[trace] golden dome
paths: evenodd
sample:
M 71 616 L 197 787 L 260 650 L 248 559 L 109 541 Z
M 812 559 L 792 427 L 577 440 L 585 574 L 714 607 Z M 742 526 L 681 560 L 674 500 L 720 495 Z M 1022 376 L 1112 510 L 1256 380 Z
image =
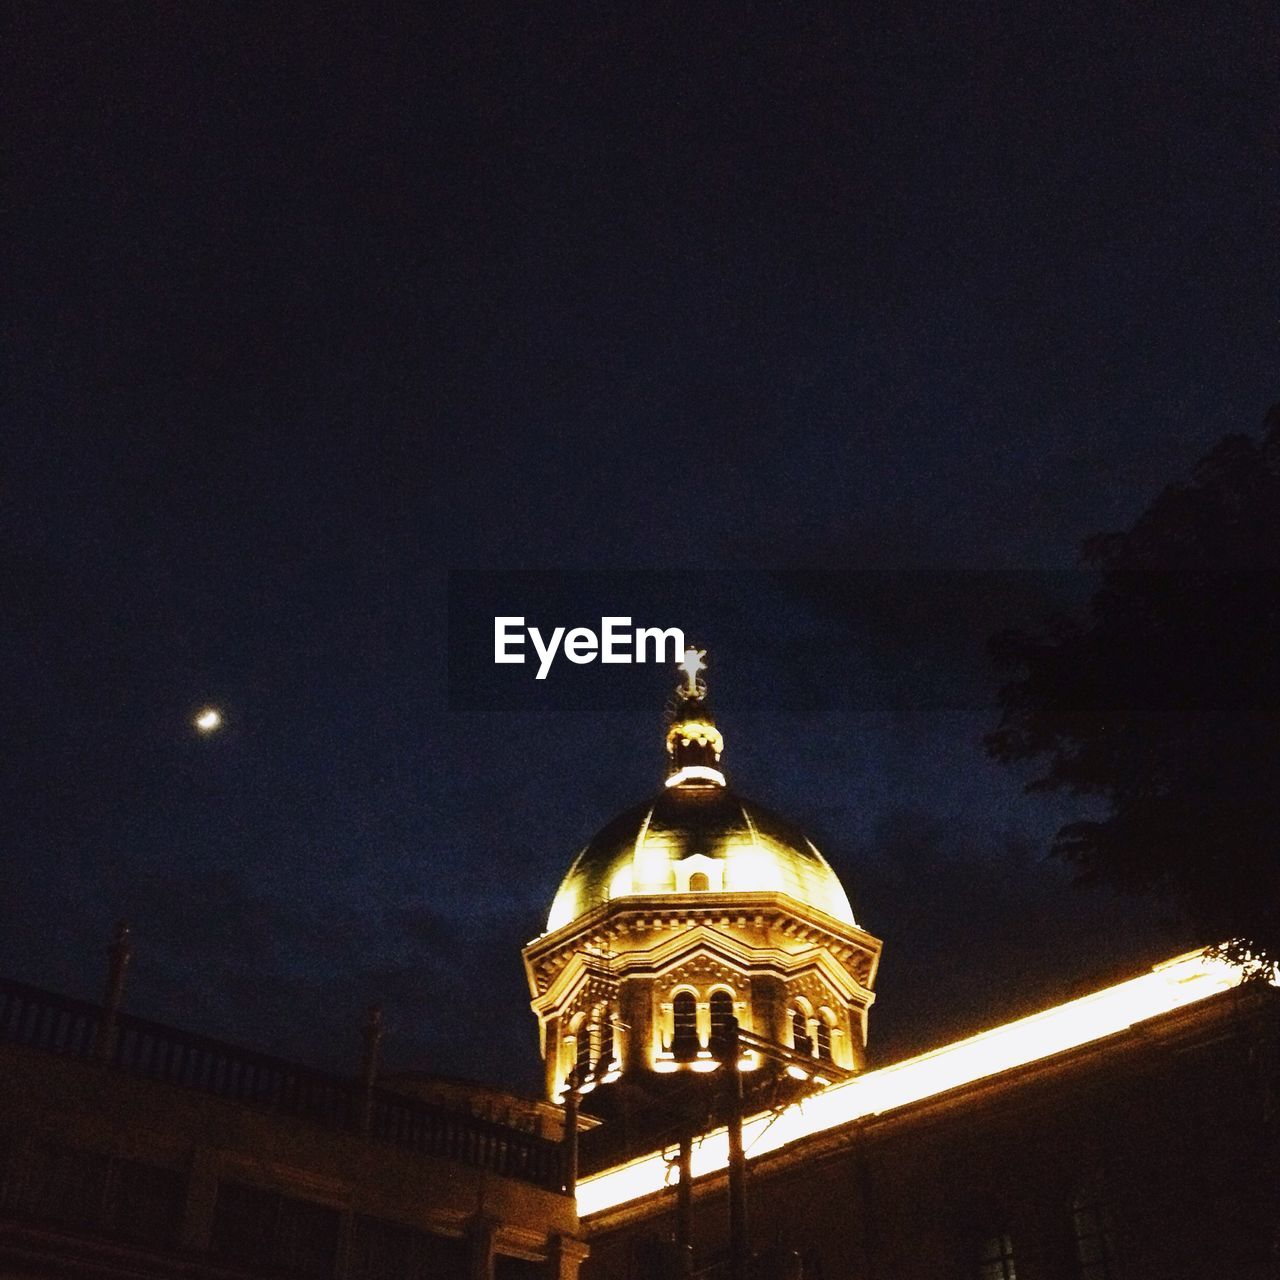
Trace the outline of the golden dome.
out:
M 593 837 L 578 855 L 556 894 L 547 924 L 550 933 L 608 901 L 629 896 L 706 892 L 723 895 L 754 892 L 781 892 L 856 928 L 856 920 L 838 877 L 812 842 L 790 825 L 753 802 L 742 799 L 723 784 L 667 786 L 658 796 L 618 816 Z

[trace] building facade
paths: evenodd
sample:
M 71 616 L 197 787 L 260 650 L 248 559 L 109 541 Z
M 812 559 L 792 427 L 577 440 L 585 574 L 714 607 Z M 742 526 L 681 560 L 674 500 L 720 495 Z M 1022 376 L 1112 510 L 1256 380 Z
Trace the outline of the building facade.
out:
M 215 1277 L 285 1276 L 337 1280 L 573 1280 L 586 1249 L 579 1238 L 574 1200 L 563 1188 L 559 1118 L 549 1107 L 450 1082 L 339 1077 L 125 1015 L 111 1017 L 107 1036 L 100 1007 L 7 981 L 0 990 L 0 1276 Z
M 824 1095 L 747 1123 L 746 1202 L 752 1277 L 797 1280 L 1190 1280 L 1219 1276 L 1271 1280 L 1277 1275 L 1276 1035 L 1280 1020 L 1277 990 L 1261 982 L 1239 987 L 1192 955 L 1144 977 L 1163 991 L 1151 1014 L 1114 1030 L 1093 1002 L 1107 990 L 1041 1015 L 1042 1049 L 1001 1046 L 998 1028 L 992 1069 L 964 1058 L 981 1044 L 966 1041 L 833 1087 Z M 591 1252 L 585 1280 L 637 1280 L 653 1274 L 727 1276 L 730 1249 L 729 1200 L 722 1134 L 712 1131 L 695 1150 L 690 1266 L 683 1273 L 677 1248 L 678 1211 L 672 1149 L 603 1171 L 583 1182 L 578 1199 Z M 960 1059 L 949 1084 L 949 1053 Z M 1088 1023 L 1101 1013 L 1097 1036 Z

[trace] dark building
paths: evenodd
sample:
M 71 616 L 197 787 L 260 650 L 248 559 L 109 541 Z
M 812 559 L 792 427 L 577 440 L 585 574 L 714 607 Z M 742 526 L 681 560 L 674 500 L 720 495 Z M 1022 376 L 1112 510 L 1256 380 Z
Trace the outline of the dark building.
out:
M 369 1080 L 332 1075 L 126 1015 L 105 1020 L 98 1007 L 7 981 L 0 994 L 0 1276 L 239 1277 L 270 1275 L 348 1280 L 573 1280 L 582 1254 L 573 1199 L 563 1191 L 558 1116 L 552 1108 L 488 1090 L 421 1078 Z
M 989 1044 L 995 1070 L 986 1074 L 965 1043 L 867 1074 L 787 1113 L 747 1120 L 747 1221 L 753 1275 L 830 1280 L 1178 1280 L 1220 1276 L 1257 1280 L 1276 1275 L 1276 1075 L 1277 991 L 1264 983 L 1237 985 L 1193 955 L 1145 976 L 1158 985 L 1149 1007 L 1168 1006 L 1115 1030 L 1105 1000 L 1132 982 L 1050 1011 L 1028 1029 L 1028 1044 Z M 679 1274 L 676 1192 L 668 1149 L 662 1169 L 641 1159 L 584 1181 L 579 1202 L 592 1254 L 582 1273 L 587 1280 L 637 1280 L 661 1271 Z M 727 1275 L 729 1234 L 723 1133 L 707 1136 L 706 1172 L 693 1183 L 692 1265 L 702 1277 Z M 1097 1016 L 1099 1036 L 1053 1050 L 1054 1039 L 1078 1040 Z M 1043 1054 L 1022 1063 L 1035 1036 L 1043 1037 Z M 950 1066 L 967 1079 L 947 1087 Z

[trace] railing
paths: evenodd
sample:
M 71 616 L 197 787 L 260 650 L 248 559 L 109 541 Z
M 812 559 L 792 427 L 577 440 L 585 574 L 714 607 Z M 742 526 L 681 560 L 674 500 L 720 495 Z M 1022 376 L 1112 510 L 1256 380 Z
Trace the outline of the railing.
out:
M 363 1111 L 363 1090 L 357 1081 L 121 1013 L 116 1019 L 108 1060 L 111 1067 L 130 1075 L 158 1081 L 335 1128 L 356 1128 Z M 561 1152 L 557 1142 L 432 1104 L 374 1088 L 368 1131 L 369 1139 L 423 1155 L 444 1158 L 553 1189 L 561 1188 Z M 97 1005 L 0 978 L 0 1042 L 78 1058 L 91 1058 L 102 1012 Z
M 555 1141 L 491 1122 L 376 1089 L 370 1127 L 370 1137 L 419 1154 L 446 1158 L 554 1189 L 561 1188 L 563 1175 L 560 1144 Z
M 100 1010 L 94 1005 L 10 981 L 0 982 L 0 1041 L 76 1056 L 86 1056 L 90 1053 L 100 1017 Z

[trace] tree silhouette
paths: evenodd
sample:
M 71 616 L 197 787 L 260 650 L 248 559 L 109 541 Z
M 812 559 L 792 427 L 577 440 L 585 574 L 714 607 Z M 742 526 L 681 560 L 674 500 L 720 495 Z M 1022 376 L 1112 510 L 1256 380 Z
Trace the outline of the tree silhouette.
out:
M 1056 618 L 1039 633 L 1006 631 L 992 641 L 993 656 L 1011 676 L 1000 692 L 1000 721 L 985 739 L 988 752 L 1005 763 L 1036 762 L 1042 767 L 1028 789 L 1061 791 L 1091 800 L 1092 813 L 1060 829 L 1053 850 L 1078 868 L 1081 880 L 1155 894 L 1179 905 L 1208 944 L 1226 942 L 1232 958 L 1262 964 L 1280 961 L 1280 410 L 1278 405 L 1267 415 L 1262 438 L 1230 435 L 1197 464 L 1189 481 L 1167 487 L 1127 532 L 1099 535 L 1085 542 L 1081 559 L 1101 576 L 1084 619 Z

